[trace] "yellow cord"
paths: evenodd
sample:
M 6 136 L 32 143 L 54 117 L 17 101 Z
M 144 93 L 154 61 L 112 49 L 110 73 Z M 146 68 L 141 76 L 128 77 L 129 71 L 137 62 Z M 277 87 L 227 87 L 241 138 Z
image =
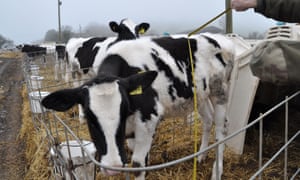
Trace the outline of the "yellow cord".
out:
M 196 29 L 190 33 L 188 34 L 188 38 L 189 37 L 194 34 L 198 32 L 211 23 L 223 15 L 231 10 L 231 8 L 229 8 L 227 9 L 221 13 L 210 20 L 201 26 Z
M 195 76 L 194 67 L 194 62 L 192 54 L 191 46 L 189 37 L 198 32 L 211 23 L 217 19 L 224 14 L 230 11 L 232 9 L 230 8 L 227 9 L 201 26 L 195 30 L 188 34 L 188 44 L 190 61 L 191 65 L 192 81 L 194 86 L 193 91 L 194 109 L 194 149 L 194 153 L 197 153 L 198 149 L 198 142 L 197 144 L 198 136 L 198 125 L 199 127 L 198 118 L 199 120 L 198 113 L 197 94 L 197 88 L 195 79 L 194 74 Z M 197 176 L 197 157 L 194 157 L 193 172 L 193 180 L 196 180 Z
M 198 146 L 197 140 L 198 138 L 198 115 L 197 98 L 197 89 L 194 74 L 194 62 L 192 56 L 191 46 L 190 44 L 190 40 L 188 37 L 188 44 L 190 59 L 192 75 L 192 79 L 194 87 L 193 90 L 194 109 L 194 152 L 195 154 L 198 150 L 197 146 Z M 196 180 L 197 170 L 197 157 L 194 157 L 193 168 L 193 180 Z

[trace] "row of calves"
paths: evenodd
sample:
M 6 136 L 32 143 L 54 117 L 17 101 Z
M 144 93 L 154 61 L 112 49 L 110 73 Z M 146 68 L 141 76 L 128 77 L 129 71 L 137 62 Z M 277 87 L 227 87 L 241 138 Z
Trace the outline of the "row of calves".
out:
M 230 76 L 234 61 L 234 44 L 224 35 L 207 33 L 194 35 L 190 37 L 182 35 L 163 37 L 139 37 L 140 33 L 146 31 L 149 27 L 148 23 L 135 24 L 130 19 L 124 19 L 118 24 L 114 22 L 110 23 L 111 30 L 119 34 L 115 37 L 91 38 L 74 38 L 69 41 L 66 46 L 68 65 L 69 70 L 90 79 L 69 89 L 62 89 L 51 93 L 41 101 L 46 108 L 58 111 L 66 111 L 75 105 L 79 105 L 81 123 L 86 121 L 92 139 L 96 147 L 102 166 L 102 173 L 112 175 L 119 173 L 112 168 L 123 167 L 127 162 L 127 157 L 125 149 L 125 140 L 132 151 L 131 161 L 134 167 L 146 167 L 147 158 L 158 123 L 166 116 L 171 116 L 173 112 L 185 105 L 185 107 L 193 107 L 194 88 L 197 94 L 198 111 L 203 121 L 203 133 L 200 150 L 204 149 L 208 146 L 209 136 L 214 122 L 217 142 L 226 136 L 226 110 L 228 99 L 228 92 L 230 84 Z M 219 145 L 218 165 L 214 162 L 212 179 L 221 178 L 223 167 L 223 156 L 224 144 Z M 136 179 L 145 179 L 145 172 L 135 172 Z M 206 158 L 207 152 L 198 157 L 199 162 Z M 187 109 L 186 115 L 194 115 L 191 111 Z M 217 165 L 220 172 L 215 172 Z
M 18 45 L 17 47 L 21 52 L 26 53 L 27 56 L 29 57 L 33 57 L 37 56 L 46 55 L 47 53 L 47 48 L 39 45 L 23 44 L 25 45 Z M 64 59 L 65 57 L 65 45 L 55 45 L 55 51 L 59 59 Z

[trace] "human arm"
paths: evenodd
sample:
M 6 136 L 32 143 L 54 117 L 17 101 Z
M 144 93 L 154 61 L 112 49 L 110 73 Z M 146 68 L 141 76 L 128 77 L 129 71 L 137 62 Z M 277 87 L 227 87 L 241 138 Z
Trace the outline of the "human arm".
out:
M 250 8 L 254 8 L 255 12 L 261 13 L 262 14 L 267 17 L 286 22 L 300 22 L 300 0 L 232 0 L 231 3 L 231 7 L 237 11 L 244 11 Z
M 299 23 L 300 21 L 300 0 L 257 0 L 257 5 L 255 8 L 255 12 L 261 13 L 262 14 L 267 17 L 275 19 L 280 21 L 289 22 Z

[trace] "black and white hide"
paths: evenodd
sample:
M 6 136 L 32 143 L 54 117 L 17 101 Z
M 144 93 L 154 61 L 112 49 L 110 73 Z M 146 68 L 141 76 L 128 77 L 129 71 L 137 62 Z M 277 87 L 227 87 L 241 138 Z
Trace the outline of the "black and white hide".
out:
M 60 90 L 50 94 L 42 100 L 42 104 L 47 108 L 59 111 L 64 111 L 79 103 L 83 106 L 90 133 L 99 154 L 101 163 L 106 166 L 121 167 L 126 163 L 124 147 L 124 142 L 127 137 L 132 151 L 132 163 L 134 167 L 142 167 L 146 166 L 145 160 L 150 150 L 157 125 L 162 118 L 171 114 L 184 105 L 193 107 L 193 88 L 190 59 L 189 58 L 187 37 L 166 37 L 162 38 L 143 38 L 134 40 L 122 41 L 113 45 L 107 50 L 107 54 L 99 68 L 97 77 L 77 88 Z M 190 37 L 192 54 L 194 61 L 196 87 L 200 114 L 203 120 L 203 134 L 200 149 L 208 147 L 209 136 L 213 122 L 215 123 L 216 141 L 223 139 L 226 133 L 225 122 L 226 107 L 228 96 L 229 79 L 234 59 L 233 43 L 224 36 L 215 34 L 203 34 Z M 219 148 L 219 176 L 221 177 L 223 169 L 223 154 L 224 146 L 222 143 Z M 135 173 L 136 179 L 145 179 L 145 172 Z M 110 175 L 117 173 L 102 168 L 103 173 Z M 214 164 L 212 179 L 216 178 L 216 164 Z M 202 154 L 197 160 L 202 161 L 207 154 Z
M 65 78 L 66 82 L 69 82 L 69 75 L 72 74 L 73 82 L 73 86 L 77 87 L 87 80 L 96 75 L 97 71 L 93 71 L 93 69 L 97 69 L 105 56 L 107 49 L 114 44 L 121 41 L 135 39 L 148 30 L 150 26 L 149 24 L 144 22 L 139 24 L 135 24 L 132 20 L 128 19 L 123 19 L 118 25 L 114 20 L 109 23 L 110 28 L 113 32 L 117 33 L 117 37 L 101 37 L 79 38 L 73 38 L 69 40 L 66 46 L 68 65 L 67 63 L 66 69 L 67 73 Z M 80 106 L 79 107 L 79 119 L 81 123 L 85 123 L 84 115 Z
M 125 40 L 129 40 L 138 38 L 142 34 L 148 30 L 150 26 L 149 24 L 144 22 L 139 24 L 135 24 L 132 20 L 128 19 L 124 19 L 118 24 L 114 21 L 109 22 L 110 29 L 118 35 L 114 37 L 100 37 L 78 38 L 71 38 L 68 42 L 66 46 L 67 58 L 68 64 L 68 72 L 72 72 L 73 80 L 77 75 L 77 79 L 81 79 L 85 80 L 95 76 L 97 72 L 90 69 L 92 67 L 98 66 L 102 62 L 96 62 L 99 64 L 95 64 L 96 57 L 99 61 L 100 57 L 104 57 L 109 46 L 110 46 L 120 41 Z M 70 76 L 66 76 L 66 81 L 68 82 Z M 74 85 L 77 86 L 82 83 Z
M 17 48 L 21 49 L 21 52 L 26 53 L 28 57 L 33 57 L 42 55 L 46 55 L 47 51 L 48 50 L 44 47 L 42 47 L 38 45 L 34 45 L 24 44 L 25 45 L 21 45 Z

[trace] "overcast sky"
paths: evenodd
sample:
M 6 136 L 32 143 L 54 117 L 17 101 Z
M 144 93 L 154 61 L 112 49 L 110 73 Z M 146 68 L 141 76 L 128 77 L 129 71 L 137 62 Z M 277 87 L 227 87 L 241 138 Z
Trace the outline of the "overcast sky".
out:
M 62 0 L 61 11 L 61 26 L 67 25 L 72 27 L 74 31 L 79 31 L 80 26 L 83 28 L 91 23 L 106 24 L 112 20 L 119 21 L 124 18 L 129 18 L 136 22 L 149 22 L 151 26 L 150 28 L 162 33 L 165 32 L 175 33 L 181 31 L 195 29 L 221 12 L 225 9 L 225 0 L 211 0 L 207 1 L 201 0 L 134 0 L 108 0 L 104 1 L 98 0 Z M 6 38 L 13 40 L 15 44 L 24 43 L 29 43 L 38 40 L 43 39 L 46 32 L 50 29 L 58 29 L 58 19 L 57 0 L 2 0 L 0 4 L 0 34 Z M 243 35 L 247 35 L 251 31 L 264 32 L 270 27 L 275 25 L 275 21 L 268 19 L 261 15 L 257 14 L 251 9 L 246 12 L 233 12 L 234 22 L 234 32 Z M 219 25 L 218 21 L 214 24 Z

